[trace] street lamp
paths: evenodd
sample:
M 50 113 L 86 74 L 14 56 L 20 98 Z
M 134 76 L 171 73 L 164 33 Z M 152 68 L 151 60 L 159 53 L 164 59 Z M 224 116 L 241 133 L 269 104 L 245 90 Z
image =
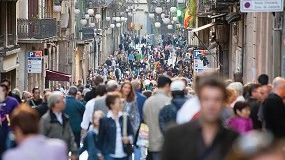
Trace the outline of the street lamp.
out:
M 162 7 L 158 6 L 155 8 L 155 12 L 158 14 L 161 14 L 162 12 Z
M 91 8 L 90 7 L 87 11 L 88 15 L 90 16 L 94 15 L 94 10 Z
M 94 28 L 95 27 L 95 23 L 91 22 L 93 23 L 90 23 L 90 27 Z
M 175 7 L 171 7 L 170 10 L 171 13 L 173 13 L 178 9 Z
M 116 27 L 119 27 L 117 28 L 121 27 L 121 23 L 116 23 Z
M 78 15 L 80 12 L 81 11 L 77 8 L 76 7 L 74 11 L 75 15 Z
M 53 8 L 54 12 L 61 12 L 61 6 L 60 2 L 56 1 L 55 3 L 54 1 L 54 5 Z
M 85 14 L 85 19 L 89 19 L 90 18 L 89 14 Z
M 121 18 L 120 17 L 116 17 L 116 21 L 119 22 L 121 21 Z
M 87 20 L 83 17 L 80 21 L 80 22 L 84 27 L 87 23 Z
M 169 29 L 173 29 L 173 25 L 168 25 L 167 28 Z
M 155 22 L 155 26 L 156 28 L 160 28 L 161 24 L 160 22 Z
M 153 13 L 149 13 L 149 18 L 153 19 L 155 16 L 155 14 Z
M 170 18 L 166 17 L 163 19 L 163 23 L 166 24 L 170 23 Z
M 110 24 L 111 29 L 112 28 L 115 28 L 115 24 Z
M 164 19 L 165 17 L 165 13 L 161 13 L 161 18 Z
M 97 20 L 101 19 L 101 17 L 100 13 L 97 13 L 95 16 L 96 21 Z

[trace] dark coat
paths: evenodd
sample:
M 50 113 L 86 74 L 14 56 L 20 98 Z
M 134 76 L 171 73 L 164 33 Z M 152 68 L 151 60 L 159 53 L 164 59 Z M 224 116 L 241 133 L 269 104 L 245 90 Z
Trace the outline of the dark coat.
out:
M 272 93 L 271 93 L 265 101 L 264 100 L 263 107 L 264 119 L 266 127 L 266 129 L 267 129 L 273 133 L 275 137 L 280 138 L 284 138 L 285 136 L 285 107 L 282 98 L 277 95 L 278 94 Z
M 251 109 L 250 117 L 252 120 L 253 124 L 253 128 L 256 129 L 261 129 L 262 127 L 262 123 L 258 118 L 258 113 L 260 105 L 260 101 L 259 103 L 258 100 L 253 98 L 249 98 L 248 101 L 250 105 L 250 111 Z
M 42 103 L 42 104 L 35 108 L 34 108 L 39 114 L 41 118 L 49 109 L 48 104 L 45 102 Z
M 165 138 L 161 160 L 202 160 L 198 157 L 203 157 L 203 152 L 200 151 L 199 148 L 202 144 L 201 145 L 202 134 L 201 127 L 198 120 L 195 120 L 188 123 L 171 128 L 167 130 Z M 215 146 L 212 152 L 208 154 L 208 155 L 204 160 L 212 159 L 215 160 L 220 160 L 224 159 L 226 155 L 230 150 L 234 141 L 238 135 L 237 133 L 227 129 L 225 129 L 221 123 L 220 127 L 214 141 L 218 141 Z
M 116 144 L 116 122 L 112 118 L 108 118 L 107 117 L 100 119 L 100 123 L 98 139 L 98 147 L 102 154 L 104 155 L 115 154 Z M 127 125 L 127 132 L 128 136 L 130 136 L 134 137 L 133 129 L 129 119 L 129 117 L 128 116 Z M 121 116 L 120 118 L 119 116 L 119 121 L 121 128 L 121 133 L 123 136 L 123 116 Z M 125 149 L 125 145 L 123 148 Z
M 63 123 L 62 125 L 57 119 L 56 116 L 52 111 L 53 110 L 49 110 L 46 114 L 43 115 L 40 121 L 40 133 L 50 138 L 57 138 L 65 141 L 68 147 L 68 151 L 73 152 L 71 153 L 77 155 L 77 146 L 75 142 L 74 135 L 71 129 L 69 118 L 68 116 L 63 113 L 62 115 Z
M 140 116 L 140 120 L 143 121 L 143 106 L 146 100 L 146 97 L 137 90 L 135 90 L 135 94 L 136 92 L 137 99 L 136 99 L 139 112 Z
M 176 124 L 176 116 L 178 111 L 186 101 L 187 99 L 184 97 L 180 96 L 172 99 L 170 104 L 168 104 L 164 107 L 162 109 L 159 114 L 159 125 L 162 133 L 164 134 L 167 129 L 171 126 L 175 124 Z
M 67 98 L 66 96 L 66 106 L 64 112 L 65 113 L 70 117 L 70 123 L 73 133 L 80 133 L 81 131 L 81 127 L 80 125 L 82 121 L 84 112 L 85 110 L 85 106 L 79 101 L 75 99 L 75 97 L 68 96 Z

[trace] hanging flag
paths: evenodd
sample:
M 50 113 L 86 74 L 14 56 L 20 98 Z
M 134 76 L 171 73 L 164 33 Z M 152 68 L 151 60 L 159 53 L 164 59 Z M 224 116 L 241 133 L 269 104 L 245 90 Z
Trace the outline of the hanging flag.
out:
M 188 7 L 188 5 L 185 10 L 184 23 L 184 28 L 188 28 L 189 27 L 189 23 L 191 19 L 190 11 Z

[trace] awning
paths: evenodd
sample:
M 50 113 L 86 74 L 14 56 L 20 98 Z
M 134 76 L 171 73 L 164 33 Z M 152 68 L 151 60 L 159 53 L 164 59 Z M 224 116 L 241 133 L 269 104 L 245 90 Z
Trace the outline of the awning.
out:
M 46 75 L 45 80 L 48 81 L 65 81 L 69 82 L 71 81 L 71 77 L 73 76 L 60 72 L 51 70 L 46 70 Z
M 204 25 L 202 26 L 194 29 L 189 32 L 196 32 L 206 29 L 215 25 L 217 24 L 215 23 L 210 23 L 206 25 Z

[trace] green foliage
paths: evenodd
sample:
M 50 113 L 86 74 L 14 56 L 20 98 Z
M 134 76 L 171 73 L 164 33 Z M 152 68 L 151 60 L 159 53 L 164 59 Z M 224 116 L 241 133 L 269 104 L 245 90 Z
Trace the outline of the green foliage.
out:
M 196 4 L 196 0 L 189 0 L 188 3 L 189 8 L 190 12 L 191 19 L 189 23 L 190 28 L 191 27 L 194 27 L 196 23 L 196 13 L 197 15 L 196 8 L 197 8 Z

